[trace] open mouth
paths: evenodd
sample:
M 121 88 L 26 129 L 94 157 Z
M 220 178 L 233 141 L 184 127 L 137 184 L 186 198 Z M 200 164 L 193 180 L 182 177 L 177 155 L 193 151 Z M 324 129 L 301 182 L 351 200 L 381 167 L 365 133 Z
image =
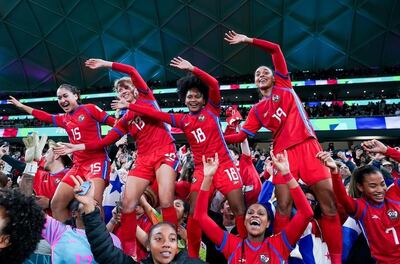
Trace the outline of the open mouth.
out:
M 172 252 L 168 251 L 163 251 L 159 253 L 162 254 L 160 255 L 166 258 L 170 257 L 172 254 Z
M 382 194 L 376 194 L 374 195 L 375 199 L 379 200 L 383 200 L 384 199 L 384 195 Z
M 261 223 L 261 221 L 257 219 L 253 219 L 250 221 L 250 225 L 253 226 L 260 227 Z

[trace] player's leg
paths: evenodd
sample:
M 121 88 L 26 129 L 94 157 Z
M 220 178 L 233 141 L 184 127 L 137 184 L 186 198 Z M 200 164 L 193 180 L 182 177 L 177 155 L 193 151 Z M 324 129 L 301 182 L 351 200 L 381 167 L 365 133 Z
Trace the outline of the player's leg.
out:
M 127 254 L 131 256 L 136 256 L 136 235 L 137 221 L 136 217 L 135 208 L 138 204 L 140 196 L 141 196 L 148 185 L 149 185 L 150 181 L 145 179 L 129 175 L 126 182 L 122 200 L 122 212 L 120 226 L 116 234 L 120 238 L 123 251 Z
M 275 194 L 277 201 L 277 205 L 273 226 L 273 232 L 276 234 L 280 232 L 289 222 L 292 208 L 293 201 L 291 197 L 290 191 L 287 185 L 279 183 L 275 184 Z
M 311 186 L 311 189 L 314 193 L 320 205 L 323 215 L 320 222 L 323 236 L 327 244 L 329 251 L 332 264 L 341 263 L 342 245 L 342 230 L 338 213 L 337 212 L 336 204 L 331 179 L 325 179 L 318 182 Z
M 69 203 L 74 199 L 74 196 L 73 187 L 70 185 L 74 183 L 69 184 L 63 181 L 58 184 L 58 185 L 54 195 L 51 201 L 51 204 L 52 216 L 56 219 L 61 222 L 65 222 L 66 220 L 70 218 L 70 214 L 68 208 Z
M 156 171 L 156 176 L 159 188 L 158 187 L 158 192 L 162 214 L 163 216 L 163 220 L 172 223 L 177 226 L 178 222 L 175 208 L 174 208 L 173 204 L 175 193 L 175 189 L 176 173 L 174 169 L 170 166 L 166 164 L 162 164 Z
M 244 224 L 244 217 L 246 208 L 245 207 L 244 198 L 243 193 L 241 187 L 240 189 L 236 189 L 232 190 L 226 194 L 226 197 L 229 203 L 229 205 L 231 209 L 235 216 L 235 220 L 237 229 L 239 233 L 240 237 L 244 238 L 247 237 L 247 231 Z
M 190 209 L 187 224 L 187 229 L 188 249 L 188 253 L 190 257 L 197 258 L 199 257 L 199 252 L 202 232 L 200 226 L 197 222 L 193 217 L 194 211 L 196 204 L 198 193 L 198 191 L 191 191 L 190 196 L 189 194 Z
M 94 199 L 95 199 L 98 205 L 102 205 L 103 201 L 103 196 L 104 190 L 106 186 L 105 182 L 106 181 L 101 178 L 93 178 L 89 180 L 92 182 L 95 191 L 94 195 Z M 104 217 L 104 213 L 102 209 L 102 206 L 100 206 L 101 210 L 101 216 Z

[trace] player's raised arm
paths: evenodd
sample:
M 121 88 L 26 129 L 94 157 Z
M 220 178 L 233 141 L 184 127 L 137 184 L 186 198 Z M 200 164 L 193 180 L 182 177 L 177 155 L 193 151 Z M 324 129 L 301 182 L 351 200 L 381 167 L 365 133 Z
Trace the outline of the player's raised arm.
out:
M 285 59 L 279 45 L 275 43 L 255 38 L 250 38 L 245 35 L 237 33 L 233 31 L 229 31 L 228 33 L 225 33 L 225 39 L 229 44 L 248 43 L 261 48 L 272 55 L 272 59 L 274 66 L 276 74 L 284 79 L 288 79 L 288 71 Z M 286 86 L 288 85 L 283 85 Z
M 369 141 L 365 141 L 362 143 L 362 147 L 368 152 L 373 153 L 380 153 L 393 159 L 397 161 L 398 162 L 400 162 L 400 151 L 397 150 L 397 149 L 387 146 L 381 142 L 377 140 L 371 140 Z
M 205 84 L 209 87 L 208 95 L 208 99 L 214 107 L 215 107 L 219 108 L 220 106 L 221 97 L 219 88 L 219 84 L 217 80 L 213 77 L 204 71 L 194 66 L 188 61 L 180 57 L 176 57 L 171 60 L 170 66 L 183 70 L 186 70 L 191 72 L 199 78 Z
M 332 182 L 334 191 L 339 202 L 345 209 L 348 215 L 354 215 L 356 212 L 357 207 L 354 199 L 348 195 L 342 182 L 342 179 L 338 171 L 338 169 L 335 162 L 331 156 L 329 152 L 325 152 L 321 151 L 322 152 L 318 152 L 316 157 L 326 166 L 331 170 L 332 178 Z

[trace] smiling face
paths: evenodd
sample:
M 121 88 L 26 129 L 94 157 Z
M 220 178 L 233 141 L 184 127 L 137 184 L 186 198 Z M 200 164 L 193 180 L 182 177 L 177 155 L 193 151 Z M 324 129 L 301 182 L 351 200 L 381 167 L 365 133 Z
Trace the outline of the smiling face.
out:
M 158 226 L 153 228 L 150 234 L 149 240 L 149 244 L 152 257 L 155 264 L 166 264 L 171 262 L 174 258 L 178 251 L 177 234 L 174 228 L 168 224 L 161 224 Z
M 252 204 L 248 209 L 245 216 L 245 226 L 249 235 L 253 236 L 251 237 L 256 237 L 263 236 L 270 223 L 268 217 L 267 211 L 264 206 L 263 206 L 259 204 Z
M 263 96 L 267 96 L 268 94 L 269 89 L 273 87 L 275 81 L 272 70 L 269 68 L 265 66 L 260 66 L 255 72 L 255 83 L 259 90 Z
M 132 83 L 130 79 L 120 79 L 117 83 L 117 85 L 115 89 L 116 90 L 118 94 L 118 98 L 124 99 L 129 103 L 133 102 L 138 96 L 138 92 L 136 88 Z
M 45 154 L 44 155 L 44 164 L 43 166 L 46 171 L 50 171 L 51 166 L 58 157 L 58 155 L 54 154 L 54 152 L 52 148 L 49 148 Z
M 58 103 L 60 106 L 64 111 L 64 112 L 68 113 L 74 110 L 78 105 L 78 95 L 73 93 L 69 90 L 65 88 L 61 88 L 57 89 L 57 95 Z
M 384 201 L 386 190 L 387 192 L 387 187 L 385 183 L 384 179 L 381 173 L 379 172 L 375 172 L 364 176 L 364 178 L 362 184 L 357 184 L 357 187 L 360 192 L 369 200 L 375 203 L 380 203 Z
M 190 112 L 196 112 L 200 111 L 205 104 L 205 100 L 203 95 L 199 90 L 199 89 L 195 87 L 190 89 L 189 89 L 186 95 L 185 100 L 185 104 L 189 109 Z

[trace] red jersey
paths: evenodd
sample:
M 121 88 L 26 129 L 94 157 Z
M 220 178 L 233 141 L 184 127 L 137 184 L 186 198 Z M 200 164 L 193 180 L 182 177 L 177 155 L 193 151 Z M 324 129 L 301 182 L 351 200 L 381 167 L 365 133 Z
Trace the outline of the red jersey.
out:
M 161 148 L 173 143 L 174 139 L 170 132 L 169 126 L 160 121 L 145 117 L 140 116 L 131 111 L 128 111 L 117 123 L 102 141 L 86 145 L 86 149 L 93 149 L 107 146 L 117 141 L 119 138 L 128 133 L 133 137 L 136 143 L 137 150 L 139 155 L 147 154 Z M 147 85 L 135 68 L 131 66 L 114 62 L 112 66 L 113 70 L 114 70 L 126 73 L 130 75 L 132 82 L 139 92 L 139 97 L 136 104 L 142 104 L 155 109 L 156 111 L 160 109 L 151 89 Z
M 33 180 L 33 189 L 36 195 L 39 196 L 43 196 L 49 199 L 52 199 L 58 185 L 69 170 L 70 169 L 66 168 L 63 170 L 57 173 L 51 173 L 47 171 L 46 172 L 43 168 L 39 168 L 35 175 L 34 179 Z
M 99 141 L 101 138 L 101 124 L 104 123 L 110 126 L 113 126 L 115 119 L 107 114 L 107 113 L 95 105 L 91 104 L 84 104 L 78 106 L 73 112 L 56 115 L 51 115 L 43 111 L 37 110 L 33 110 L 32 115 L 43 122 L 52 123 L 56 126 L 64 128 L 68 135 L 70 143 L 77 144 L 95 142 Z M 74 152 L 73 157 L 74 166 L 76 165 L 92 159 L 108 159 L 107 153 L 105 149 L 100 150 L 87 150 Z
M 281 233 L 267 238 L 262 242 L 251 242 L 247 239 L 243 240 L 243 239 L 234 235 L 225 232 L 222 244 L 216 248 L 222 252 L 228 261 L 228 263 L 237 264 L 241 263 L 262 264 L 278 264 L 285 263 L 290 253 L 293 248 L 290 246 L 288 241 L 284 239 L 286 237 Z
M 364 198 L 354 199 L 347 194 L 342 182 L 340 174 L 332 174 L 333 187 L 337 198 L 339 202 L 345 209 L 348 214 L 352 215 L 354 219 L 358 220 L 371 250 L 371 254 L 377 261 L 377 263 L 387 263 L 396 264 L 400 263 L 400 243 L 399 239 L 400 235 L 400 200 L 396 199 L 400 196 L 400 191 L 397 186 L 390 187 L 391 191 L 388 191 L 383 202 L 377 205 L 371 204 Z
M 273 134 L 273 139 L 274 151 L 278 153 L 302 142 L 311 137 L 316 138 L 315 133 L 304 108 L 299 98 L 292 87 L 285 60 L 281 51 L 279 45 L 264 40 L 254 39 L 253 44 L 262 48 L 271 53 L 275 69 L 274 77 L 275 83 L 270 96 L 265 97 L 259 102 L 252 107 L 244 124 L 241 129 L 243 137 L 246 134 L 253 137 L 260 128 L 264 127 L 270 130 Z M 228 143 L 232 143 L 237 142 L 234 137 L 226 137 Z
M 217 152 L 219 155 L 220 163 L 229 162 L 233 164 L 231 157 L 224 139 L 220 124 L 220 98 L 221 100 L 218 81 L 208 74 L 195 66 L 193 73 L 201 79 L 209 88 L 209 98 L 206 106 L 196 113 L 181 114 L 167 113 L 160 112 L 144 106 L 140 104 L 130 104 L 129 109 L 140 114 L 161 120 L 170 124 L 174 127 L 180 128 L 185 134 L 187 138 L 194 157 L 194 162 L 196 166 L 201 168 L 202 164 L 202 156 L 205 155 L 207 159 L 214 157 Z
M 257 202 L 258 198 L 258 196 L 260 193 L 262 185 L 260 178 L 260 177 L 254 166 L 252 161 L 252 157 L 244 154 L 242 154 L 239 163 L 239 169 L 243 184 L 245 186 L 244 193 L 245 198 L 247 206 Z
M 388 263 L 393 264 L 400 263 L 400 201 L 397 201 L 386 198 L 380 205 L 373 205 L 369 203 L 363 198 L 354 200 L 356 201 L 356 211 L 353 217 L 361 224 L 363 233 L 367 239 L 371 251 L 371 255 L 377 260 L 377 263 Z

